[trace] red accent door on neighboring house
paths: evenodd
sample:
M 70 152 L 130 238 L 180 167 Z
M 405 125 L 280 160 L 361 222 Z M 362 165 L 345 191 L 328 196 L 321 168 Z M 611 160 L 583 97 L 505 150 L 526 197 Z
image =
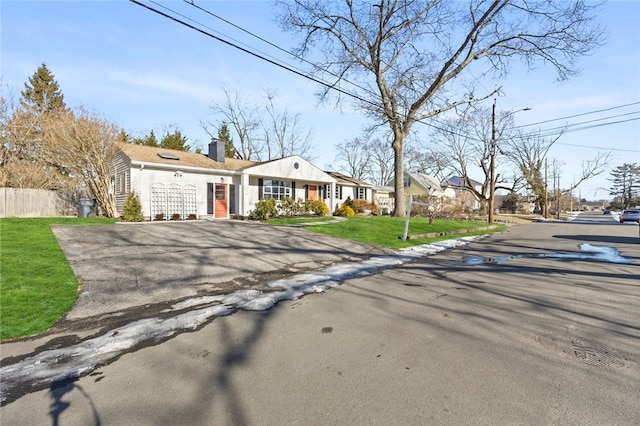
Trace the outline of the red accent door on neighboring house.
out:
M 227 193 L 227 185 L 223 184 L 214 184 L 214 206 L 215 218 L 228 218 Z
M 309 201 L 316 201 L 318 198 L 318 187 L 314 185 L 309 185 L 308 190 L 309 195 L 308 196 Z

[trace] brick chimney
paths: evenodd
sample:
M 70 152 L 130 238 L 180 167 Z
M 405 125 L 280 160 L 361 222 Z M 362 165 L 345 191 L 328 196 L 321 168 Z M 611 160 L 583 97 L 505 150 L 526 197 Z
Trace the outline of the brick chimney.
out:
M 211 138 L 211 142 L 208 146 L 208 157 L 214 161 L 224 163 L 225 161 L 225 143 L 215 138 Z

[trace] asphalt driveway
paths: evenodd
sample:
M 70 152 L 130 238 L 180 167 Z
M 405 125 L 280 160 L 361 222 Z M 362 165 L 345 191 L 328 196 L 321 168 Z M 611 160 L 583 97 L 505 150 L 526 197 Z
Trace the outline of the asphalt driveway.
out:
M 155 305 L 178 300 L 196 295 L 229 293 L 242 288 L 264 289 L 269 280 L 324 267 L 337 262 L 357 261 L 385 251 L 368 245 L 313 233 L 297 227 L 268 226 L 256 222 L 231 221 L 194 221 L 151 223 L 122 223 L 106 226 L 54 226 L 54 233 L 81 284 L 80 292 L 76 305 L 66 317 L 68 321 L 92 319 L 103 324 L 108 317 L 120 317 L 124 312 L 144 307 L 150 310 Z

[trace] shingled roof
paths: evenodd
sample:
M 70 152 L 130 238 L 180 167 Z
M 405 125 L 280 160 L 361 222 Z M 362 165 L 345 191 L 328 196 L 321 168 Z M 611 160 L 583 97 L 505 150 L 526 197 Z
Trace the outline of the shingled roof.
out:
M 362 186 L 370 187 L 373 186 L 361 180 L 351 177 L 345 175 L 337 172 L 328 172 L 328 171 L 324 173 L 326 173 L 338 181 L 338 183 L 345 184 L 352 184 Z
M 234 171 L 239 171 L 249 167 L 254 166 L 261 163 L 252 161 L 226 158 L 224 163 L 215 161 L 201 153 L 195 153 L 177 150 L 131 144 L 124 144 L 120 149 L 127 157 L 133 161 L 139 162 L 164 164 L 187 167 L 194 167 Z M 178 158 L 172 160 L 170 157 Z

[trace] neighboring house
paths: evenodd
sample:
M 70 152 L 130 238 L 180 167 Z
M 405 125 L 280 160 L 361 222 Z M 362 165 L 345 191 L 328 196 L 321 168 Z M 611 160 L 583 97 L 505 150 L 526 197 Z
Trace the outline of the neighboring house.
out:
M 365 182 L 342 174 L 337 172 L 326 172 L 329 176 L 333 177 L 336 181 L 333 204 L 328 204 L 329 207 L 333 212 L 343 204 L 349 196 L 352 200 L 361 199 L 373 204 L 373 186 Z
M 215 218 L 248 217 L 259 200 L 271 198 L 278 200 L 285 198 L 316 200 L 323 199 L 328 206 L 333 206 L 336 183 L 335 179 L 299 156 L 292 156 L 280 159 L 262 162 L 224 158 L 224 143 L 216 141 L 209 144 L 208 155 L 146 146 L 125 144 L 114 160 L 112 181 L 118 211 L 122 212 L 128 192 L 133 191 L 140 196 L 144 218 L 152 220 L 179 218 Z
M 464 206 L 465 210 L 470 211 L 475 211 L 481 209 L 481 203 L 475 193 L 469 189 L 462 177 L 456 176 L 452 176 L 443 182 L 443 187 L 447 188 L 453 191 L 454 194 L 452 198 L 460 205 Z M 479 193 L 482 193 L 482 184 L 474 180 L 470 180 L 473 189 Z
M 421 173 L 405 172 L 404 175 L 404 190 L 407 197 L 412 195 L 419 196 L 427 196 L 442 197 L 449 196 L 452 194 L 447 194 L 437 179 L 430 175 Z M 392 179 L 387 185 L 393 188 L 395 187 L 395 179 Z
M 373 188 L 374 194 L 374 202 L 380 209 L 383 214 L 392 214 L 395 208 L 395 189 L 390 186 L 376 186 Z

